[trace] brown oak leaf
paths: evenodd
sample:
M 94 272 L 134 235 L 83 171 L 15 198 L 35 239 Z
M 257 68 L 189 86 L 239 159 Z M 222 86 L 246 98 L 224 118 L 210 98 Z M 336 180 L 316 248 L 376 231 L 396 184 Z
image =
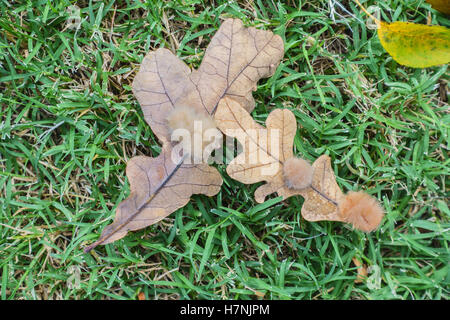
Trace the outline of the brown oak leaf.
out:
M 130 183 L 130 194 L 128 198 L 121 202 L 117 208 L 114 222 L 105 227 L 99 239 L 85 249 L 86 252 L 100 244 L 107 244 L 124 237 L 128 232 L 144 228 L 161 220 L 176 210 L 187 205 L 192 194 L 204 194 L 208 196 L 213 196 L 219 192 L 222 182 L 221 176 L 215 168 L 204 164 L 185 164 L 182 157 L 179 161 L 172 161 L 172 150 L 168 145 L 157 158 L 142 156 L 136 156 L 127 163 L 126 173 Z
M 255 198 L 258 203 L 264 202 L 266 196 L 275 192 L 282 196 L 289 192 L 284 183 L 282 168 L 283 162 L 293 156 L 293 141 L 296 131 L 296 121 L 292 112 L 286 109 L 276 109 L 270 113 L 266 121 L 267 129 L 256 123 L 249 113 L 236 101 L 229 98 L 221 100 L 215 115 L 215 120 L 218 127 L 225 135 L 234 137 L 240 142 L 243 147 L 243 152 L 231 161 L 227 167 L 227 173 L 234 179 L 246 184 L 251 184 L 262 181 L 268 182 L 260 187 L 255 191 Z M 272 144 L 270 140 L 274 140 Z
M 286 185 L 283 175 L 283 165 L 286 160 L 293 157 L 293 142 L 296 132 L 296 119 L 292 112 L 286 109 L 275 109 L 268 116 L 265 128 L 256 123 L 248 112 L 237 102 L 228 98 L 221 100 L 215 115 L 215 120 L 218 127 L 224 134 L 234 137 L 243 145 L 243 152 L 231 161 L 227 168 L 227 173 L 233 178 L 243 183 L 248 184 L 264 181 L 266 182 L 255 191 L 255 200 L 260 203 L 264 201 L 267 195 L 276 193 L 285 199 L 292 196 L 299 195 L 303 196 L 305 200 L 302 209 L 302 216 L 309 221 L 329 220 L 346 221 L 339 215 L 338 204 L 343 195 L 335 180 L 335 176 L 331 167 L 330 158 L 323 154 L 312 165 L 314 171 L 311 185 L 301 190 L 290 189 Z

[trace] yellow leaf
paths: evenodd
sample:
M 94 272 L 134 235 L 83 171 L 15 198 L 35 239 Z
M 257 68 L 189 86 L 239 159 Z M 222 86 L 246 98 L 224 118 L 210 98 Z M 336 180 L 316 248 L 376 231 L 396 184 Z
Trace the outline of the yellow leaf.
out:
M 431 3 L 432 8 L 440 12 L 445 14 L 450 15 L 450 0 L 426 0 L 430 5 Z
M 380 21 L 379 25 L 378 34 L 381 43 L 387 52 L 399 63 L 406 66 L 417 68 L 424 68 L 444 64 L 450 62 L 450 29 L 442 26 L 430 26 L 405 22 L 400 22 L 388 23 Z

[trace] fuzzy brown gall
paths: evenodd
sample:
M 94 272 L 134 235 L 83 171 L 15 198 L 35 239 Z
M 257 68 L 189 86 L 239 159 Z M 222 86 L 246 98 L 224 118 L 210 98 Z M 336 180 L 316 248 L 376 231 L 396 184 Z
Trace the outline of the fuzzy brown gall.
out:
M 342 218 L 345 221 L 352 224 L 354 228 L 358 229 L 365 232 L 370 232 L 376 229 L 381 222 L 384 215 L 383 209 L 375 198 L 366 193 L 360 191 L 358 192 L 348 192 L 338 204 L 339 210 L 339 214 Z
M 284 162 L 283 167 L 283 174 L 285 181 L 286 186 L 291 189 L 301 190 L 311 185 L 314 171 L 313 168 L 308 161 L 304 160 L 304 159 L 292 157 Z
M 168 116 L 167 120 L 169 129 L 171 133 L 178 129 L 184 129 L 188 131 L 192 137 L 196 133 L 200 134 L 203 138 L 203 133 L 209 129 L 215 129 L 216 127 L 215 123 L 212 117 L 204 113 L 198 113 L 195 109 L 184 106 L 176 106 L 171 112 Z

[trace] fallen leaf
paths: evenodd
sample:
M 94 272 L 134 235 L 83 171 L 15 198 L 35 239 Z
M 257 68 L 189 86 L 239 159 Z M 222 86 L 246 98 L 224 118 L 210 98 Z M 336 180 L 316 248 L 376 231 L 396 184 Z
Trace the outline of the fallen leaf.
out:
M 271 112 L 266 121 L 267 129 L 256 123 L 248 112 L 236 101 L 230 98 L 225 98 L 220 101 L 215 115 L 215 119 L 217 126 L 225 135 L 234 137 L 240 142 L 243 147 L 243 152 L 231 161 L 227 167 L 227 172 L 229 176 L 245 184 L 249 184 L 266 181 L 267 183 L 259 187 L 255 193 L 255 198 L 258 203 L 264 202 L 266 196 L 275 192 L 284 197 L 290 193 L 284 183 L 282 168 L 283 162 L 293 156 L 292 146 L 294 137 L 296 132 L 296 121 L 292 112 L 286 109 L 277 109 Z M 271 143 L 271 139 L 274 139 L 274 143 Z
M 274 73 L 284 54 L 284 44 L 281 37 L 269 31 L 259 30 L 252 27 L 248 28 L 244 27 L 242 21 L 235 19 L 227 19 L 216 33 L 206 51 L 199 69 L 192 72 L 187 90 L 188 94 L 180 101 L 181 104 L 194 105 L 200 105 L 211 114 L 214 113 L 220 100 L 225 97 L 231 97 L 239 102 L 247 111 L 251 112 L 255 105 L 252 93 L 256 88 L 256 84 L 259 79 L 269 77 Z
M 203 194 L 211 197 L 219 192 L 222 182 L 221 176 L 215 168 L 204 164 L 184 164 L 181 158 L 178 164 L 171 160 L 172 149 L 167 146 L 157 158 L 139 156 L 132 158 L 127 165 L 126 173 L 130 183 L 130 194 L 128 198 L 121 202 L 117 208 L 114 222 L 106 227 L 97 241 L 85 248 L 85 253 L 100 244 L 107 244 L 124 237 L 128 231 L 138 230 L 151 225 L 161 220 L 176 210 L 186 205 L 193 194 Z
M 320 156 L 311 166 L 302 164 L 297 168 L 301 169 L 312 170 L 309 174 L 291 174 L 291 177 L 286 177 L 283 168 L 293 157 L 293 143 L 296 132 L 296 120 L 294 114 L 287 109 L 275 109 L 268 116 L 266 122 L 266 128 L 256 123 L 249 113 L 236 101 L 230 98 L 224 98 L 219 103 L 215 116 L 217 127 L 227 136 L 235 137 L 243 147 L 243 151 L 233 159 L 227 167 L 227 173 L 234 179 L 246 184 L 251 184 L 263 181 L 267 182 L 255 190 L 255 200 L 261 204 L 269 194 L 276 193 L 284 199 L 300 194 L 305 200 L 301 210 L 302 216 L 309 221 L 318 221 L 325 220 L 351 223 L 355 228 L 367 232 L 373 231 L 381 223 L 383 212 L 376 199 L 363 192 L 350 192 L 344 195 L 337 184 L 330 158 L 326 155 Z M 307 184 L 297 183 L 303 181 L 288 181 L 293 177 L 307 180 Z M 298 189 L 291 187 L 298 185 L 303 186 Z M 295 166 L 289 170 L 297 170 Z
M 381 21 L 368 12 L 358 0 L 354 0 L 368 16 L 373 19 L 378 29 L 378 37 L 385 50 L 392 56 L 394 60 L 403 65 L 416 68 L 423 68 L 445 64 L 450 62 L 450 29 L 442 26 L 431 26 L 406 22 L 397 22 L 389 23 Z M 449 0 L 445 1 L 436 1 L 436 3 L 446 2 L 448 7 Z
M 445 14 L 450 15 L 450 0 L 426 0 L 430 5 L 431 3 L 432 8 L 440 12 Z
M 243 183 L 248 184 L 264 181 L 266 182 L 255 191 L 255 199 L 259 204 L 265 201 L 266 196 L 275 192 L 284 199 L 296 195 L 302 195 L 305 199 L 301 212 L 303 217 L 308 221 L 330 220 L 345 221 L 339 216 L 338 203 L 343 196 L 335 180 L 334 174 L 330 164 L 330 158 L 325 155 L 318 158 L 312 165 L 314 172 L 311 186 L 302 190 L 289 189 L 285 183 L 282 170 L 284 161 L 293 157 L 293 142 L 296 132 L 296 120 L 292 112 L 286 109 L 276 109 L 270 113 L 266 121 L 266 129 L 254 121 L 250 114 L 235 101 L 231 99 L 225 98 L 220 102 L 215 116 L 215 120 L 218 127 L 224 134 L 234 137 L 243 145 L 243 152 L 231 161 L 227 168 L 227 173 L 233 178 Z M 269 140 L 274 135 L 279 137 L 272 145 Z M 279 132 L 273 135 L 273 131 Z
M 382 45 L 388 53 L 392 56 L 394 60 L 403 65 L 416 68 L 424 68 L 444 64 L 450 62 L 450 29 L 442 26 L 430 26 L 405 22 L 400 22 L 388 23 L 379 21 L 378 36 Z
M 222 24 L 207 48 L 199 69 L 191 72 L 188 66 L 167 49 L 159 49 L 150 53 L 144 58 L 140 69 L 133 82 L 133 91 L 142 108 L 145 119 L 157 137 L 164 143 L 170 141 L 170 137 L 166 122 L 167 116 L 176 105 L 191 107 L 208 114 L 214 114 L 218 104 L 221 99 L 228 96 L 238 100 L 247 111 L 253 110 L 255 104 L 251 92 L 256 89 L 256 84 L 259 79 L 271 76 L 275 71 L 284 54 L 284 45 L 281 37 L 269 31 L 259 30 L 252 27 L 245 28 L 239 19 L 227 19 Z

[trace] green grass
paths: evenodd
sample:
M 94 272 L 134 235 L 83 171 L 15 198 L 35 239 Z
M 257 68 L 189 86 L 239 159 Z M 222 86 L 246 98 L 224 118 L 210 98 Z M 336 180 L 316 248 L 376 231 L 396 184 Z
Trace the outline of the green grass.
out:
M 77 1 L 83 20 L 79 29 L 66 28 L 68 1 L 31 0 L 10 2 L 2 0 L 0 4 L 0 299 L 135 299 L 142 291 L 147 299 L 311 299 L 449 299 L 449 146 L 448 66 L 420 70 L 400 66 L 383 50 L 374 31 L 365 27 L 366 18 L 352 1 L 334 2 L 335 15 L 330 15 L 329 1 L 242 1 L 235 3 L 217 0 L 212 7 L 205 1 L 115 1 L 99 2 Z M 218 167 L 225 181 L 221 192 L 215 197 L 193 196 L 189 204 L 161 222 L 87 254 L 81 249 L 97 239 L 102 229 L 113 220 L 115 207 L 129 194 L 129 185 L 125 175 L 125 163 L 134 155 L 156 156 L 161 148 L 144 120 L 141 109 L 131 92 L 131 82 L 146 52 L 161 47 L 168 47 L 193 68 L 197 68 L 211 37 L 225 17 L 241 18 L 246 25 L 273 30 L 285 40 L 285 56 L 274 77 L 261 80 L 254 95 L 257 105 L 252 115 L 262 124 L 272 109 L 286 107 L 295 113 L 299 129 L 295 141 L 295 152 L 311 161 L 325 153 L 331 156 L 338 183 L 344 191 L 362 189 L 377 197 L 386 209 L 386 216 L 377 232 L 365 234 L 341 223 L 329 222 L 310 223 L 301 218 L 302 197 L 295 197 L 282 201 L 274 197 L 259 206 L 253 201 L 253 193 L 258 185 L 242 185 L 226 176 L 224 165 Z M 432 23 L 450 27 L 450 22 L 422 0 L 404 1 L 365 1 L 365 7 L 378 3 L 385 21 L 398 20 L 425 23 L 429 17 Z M 353 257 L 372 270 L 369 280 L 356 283 L 357 270 Z

